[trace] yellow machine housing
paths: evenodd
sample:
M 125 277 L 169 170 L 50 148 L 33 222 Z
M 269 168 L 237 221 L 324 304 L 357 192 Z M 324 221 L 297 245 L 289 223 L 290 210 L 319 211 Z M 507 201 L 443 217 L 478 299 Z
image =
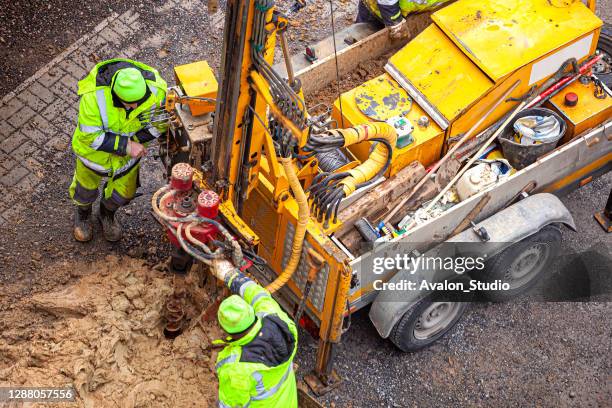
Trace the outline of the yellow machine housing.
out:
M 597 42 L 592 40 L 577 44 L 585 35 L 592 34 L 603 24 L 586 6 L 579 1 L 525 0 L 501 1 L 494 0 L 476 1 L 461 0 L 431 15 L 432 19 L 463 52 L 496 83 L 523 66 L 540 61 L 555 50 L 563 50 L 563 54 L 557 57 L 584 56 Z M 552 59 L 543 62 L 531 70 L 529 85 L 554 72 L 559 65 Z M 573 44 L 576 50 L 563 48 Z
M 455 138 L 464 134 L 515 81 L 520 80 L 520 84 L 510 96 L 517 98 L 523 96 L 535 85 L 539 85 L 558 70 L 565 61 L 572 57 L 581 62 L 595 52 L 602 21 L 580 2 L 551 2 L 547 0 L 520 0 L 509 2 L 486 0 L 477 2 L 460 0 L 432 14 L 433 23 L 390 58 L 385 68 L 389 76 L 413 98 L 413 108 L 406 117 L 415 124 L 414 136 L 417 142 L 395 152 L 390 172 L 391 176 L 413 160 L 418 160 L 426 166 L 439 159 L 439 153 L 446 150 Z M 342 114 L 339 99 L 334 104 L 334 119 L 347 125 L 373 120 L 356 108 L 355 88 L 341 95 Z M 501 104 L 479 127 L 476 132 L 484 130 L 497 120 L 513 106 L 510 102 Z M 424 134 L 415 122 L 419 115 L 428 115 L 433 124 Z M 369 146 L 363 143 L 351 149 L 360 161 L 367 156 Z M 600 109 L 606 115 L 605 107 L 591 100 L 588 105 L 578 110 Z M 585 111 L 582 118 L 597 121 Z M 438 132 L 444 132 L 445 136 L 439 136 Z
M 403 116 L 412 123 L 414 142 L 393 152 L 391 165 L 386 175 L 390 177 L 416 159 L 426 166 L 437 161 L 451 138 L 466 132 L 501 95 L 519 78 L 522 82 L 511 96 L 519 97 L 554 73 L 567 58 L 574 57 L 581 61 L 594 52 L 602 22 L 579 2 L 563 7 L 557 7 L 547 0 L 516 0 L 512 8 L 498 0 L 460 0 L 434 14 L 434 23 L 390 59 L 385 74 L 371 80 L 387 87 L 404 89 L 412 100 L 412 107 Z M 266 285 L 282 274 L 294 252 L 291 245 L 303 225 L 295 190 L 308 189 L 319 169 L 316 158 L 294 159 L 294 163 L 285 167 L 290 157 L 280 157 L 272 130 L 279 123 L 303 149 L 309 137 L 309 127 L 286 115 L 277 103 L 262 69 L 273 63 L 277 31 L 282 30 L 287 22 L 272 9 L 263 7 L 258 0 L 241 1 L 228 0 L 226 26 L 242 28 L 225 32 L 224 80 L 217 105 L 211 157 L 213 168 L 207 179 L 208 187 L 219 191 L 223 219 L 242 241 L 248 243 L 267 264 L 266 268 L 252 268 L 253 278 Z M 312 282 L 312 291 L 306 300 L 305 314 L 317 327 L 320 340 L 315 371 L 329 383 L 334 383 L 331 368 L 332 346 L 340 341 L 345 315 L 350 314 L 349 295 L 353 282 L 349 257 L 331 237 L 338 224 L 324 225 L 312 212 L 308 215 L 305 237 L 297 269 L 275 296 L 289 312 L 304 298 L 309 267 L 306 253 L 312 249 L 325 261 Z M 216 92 L 216 82 L 206 63 L 197 68 L 192 64 L 176 68 L 177 80 L 189 96 L 213 96 Z M 344 93 L 334 104 L 333 118 L 344 128 L 373 121 L 355 97 L 366 98 L 363 86 Z M 366 141 L 345 147 L 362 163 L 368 159 L 373 143 Z M 503 103 L 481 126 L 481 131 L 516 104 Z M 373 100 L 382 100 L 386 96 L 375 86 L 366 86 Z M 265 41 L 253 47 L 253 38 L 265 32 Z M 212 80 L 204 85 L 195 71 Z M 294 96 L 301 101 L 303 92 L 298 88 Z M 428 119 L 428 126 L 419 126 L 420 118 Z M 294 183 L 290 189 L 288 174 Z
M 438 160 L 450 138 L 463 133 L 481 117 L 484 111 L 519 78 L 523 82 L 511 96 L 522 97 L 532 85 L 541 83 L 558 69 L 563 62 L 572 56 L 581 61 L 594 52 L 601 23 L 584 5 L 577 3 L 564 8 L 553 7 L 547 0 L 517 1 L 518 7 L 509 8 L 493 0 L 484 0 L 478 3 L 483 11 L 466 12 L 474 7 L 469 0 L 461 0 L 435 13 L 432 24 L 390 59 L 385 73 L 345 93 L 334 103 L 332 115 L 341 129 L 373 121 L 362 109 L 355 98 L 358 94 L 362 97 L 364 88 L 372 92 L 372 99 L 379 101 L 386 96 L 372 84 L 380 83 L 380 89 L 399 87 L 407 91 L 412 100 L 412 106 L 405 116 L 412 124 L 414 142 L 393 152 L 392 163 L 386 175 L 390 177 L 416 159 L 426 166 Z M 248 194 L 239 213 L 244 221 L 259 239 L 258 254 L 267 260 L 277 274 L 286 263 L 298 216 L 296 201 L 289 193 L 283 170 L 273 158 L 273 150 L 259 121 L 255 120 L 249 155 L 254 163 L 249 172 Z M 321 337 L 335 342 L 339 337 L 337 328 L 345 309 L 345 302 L 350 281 L 350 270 L 345 266 L 346 256 L 328 237 L 338 225 L 324 226 L 311 215 L 307 228 L 305 248 L 313 248 L 323 256 L 328 266 L 315 280 L 314 287 L 317 294 L 308 299 L 308 312 L 321 327 Z M 488 58 L 466 52 L 465 46 L 478 38 L 487 39 L 487 31 L 499 29 L 511 36 L 518 46 L 538 49 L 537 54 L 529 53 L 524 59 L 517 59 L 515 50 L 509 46 L 490 53 Z M 282 120 L 258 74 L 251 71 L 252 87 L 258 95 L 255 109 L 266 123 L 266 104 L 272 117 Z M 294 277 L 281 292 L 294 300 L 300 298 L 306 274 L 306 263 L 303 258 Z M 373 143 L 366 141 L 347 147 L 353 156 L 363 163 L 368 157 Z M 482 131 L 516 103 L 504 103 L 480 126 Z M 307 188 L 317 167 L 307 165 L 300 168 L 298 176 Z M 526 15 L 539 11 L 554 23 L 548 22 L 550 33 L 540 29 L 541 19 Z M 484 69 L 478 64 L 486 64 L 495 55 L 505 62 L 503 70 L 492 62 Z M 454 27 L 450 20 L 472 19 L 472 13 L 478 21 Z M 270 36 L 267 56 L 271 61 L 274 36 Z M 422 116 L 429 120 L 427 128 L 418 124 Z M 473 47 L 480 52 L 486 47 L 474 43 Z M 571 30 L 563 35 L 555 35 L 557 30 Z M 234 143 L 237 157 L 241 144 Z M 495 43 L 488 43 L 492 51 L 495 47 Z M 299 140 L 304 134 L 296 131 Z M 537 35 L 531 36 L 532 27 Z
M 218 83 L 210 66 L 206 61 L 199 61 L 188 64 L 174 67 L 176 82 L 188 97 L 201 97 L 213 99 L 217 98 L 218 87 Z M 215 111 L 215 103 L 210 101 L 194 100 L 189 100 L 187 103 L 193 116 L 199 116 Z

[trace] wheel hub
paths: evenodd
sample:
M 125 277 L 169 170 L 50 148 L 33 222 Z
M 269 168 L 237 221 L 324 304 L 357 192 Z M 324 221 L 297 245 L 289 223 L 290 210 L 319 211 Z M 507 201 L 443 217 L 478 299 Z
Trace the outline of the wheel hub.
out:
M 511 284 L 511 290 L 522 286 L 527 282 L 531 280 L 534 276 L 538 274 L 543 266 L 550 250 L 547 244 L 541 243 L 537 243 L 527 249 L 514 260 L 507 270 L 504 276 L 504 281 Z
M 453 321 L 459 311 L 461 306 L 460 303 L 452 302 L 434 302 L 426 308 L 418 319 L 414 329 L 414 336 L 416 339 L 423 340 L 430 338 L 443 330 Z

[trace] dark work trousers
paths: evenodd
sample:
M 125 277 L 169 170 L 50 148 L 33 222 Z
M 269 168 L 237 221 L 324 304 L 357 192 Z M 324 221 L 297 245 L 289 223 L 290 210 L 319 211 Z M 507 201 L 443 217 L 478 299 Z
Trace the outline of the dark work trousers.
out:
M 358 13 L 356 18 L 355 23 L 371 23 L 376 25 L 380 29 L 384 28 L 383 22 L 376 16 L 372 14 L 365 4 L 361 1 L 359 1 L 358 9 Z

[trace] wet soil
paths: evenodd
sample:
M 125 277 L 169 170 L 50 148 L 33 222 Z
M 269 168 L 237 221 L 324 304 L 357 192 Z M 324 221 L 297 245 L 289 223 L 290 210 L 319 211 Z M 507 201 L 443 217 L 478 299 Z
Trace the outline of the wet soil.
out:
M 79 279 L 76 283 L 22 298 L 10 297 L 11 301 L 0 313 L 0 386 L 37 386 L 74 387 L 78 396 L 76 402 L 67 406 L 91 408 L 98 407 L 177 407 L 196 406 L 209 407 L 216 406 L 216 380 L 214 374 L 215 353 L 210 346 L 213 340 L 221 336 L 215 322 L 202 322 L 199 318 L 199 310 L 186 303 L 185 312 L 189 320 L 182 335 L 171 341 L 163 336 L 165 301 L 174 291 L 173 278 L 164 273 L 147 267 L 143 261 L 124 257 L 107 256 L 104 260 L 92 263 L 59 261 L 44 270 L 46 274 L 66 275 Z M 194 278 L 186 287 L 195 293 L 203 291 Z M 207 295 L 202 292 L 198 304 L 206 305 Z M 13 287 L 7 284 L 3 289 L 11 296 Z M 48 404 L 33 404 L 34 408 Z
M 327 86 L 314 93 L 305 95 L 305 99 L 308 106 L 313 106 L 321 104 L 321 106 L 308 111 L 314 115 L 323 113 L 327 107 L 333 106 L 334 101 L 338 99 L 339 95 L 352 89 L 375 77 L 379 76 L 385 72 L 384 67 L 392 53 L 382 55 L 377 59 L 360 62 L 354 70 L 340 77 L 339 81 L 335 79 Z

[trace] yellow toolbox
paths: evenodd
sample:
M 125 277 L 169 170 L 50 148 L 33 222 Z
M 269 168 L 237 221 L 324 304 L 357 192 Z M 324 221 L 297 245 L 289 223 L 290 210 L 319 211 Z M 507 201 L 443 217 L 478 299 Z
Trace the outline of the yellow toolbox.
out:
M 174 67 L 175 73 L 176 83 L 180 86 L 186 96 L 195 97 L 201 97 L 215 99 L 218 91 L 218 83 L 210 66 L 206 61 L 199 61 L 188 64 Z M 197 116 L 212 112 L 215 110 L 215 103 L 211 101 L 203 101 L 194 99 L 187 102 L 193 116 Z

